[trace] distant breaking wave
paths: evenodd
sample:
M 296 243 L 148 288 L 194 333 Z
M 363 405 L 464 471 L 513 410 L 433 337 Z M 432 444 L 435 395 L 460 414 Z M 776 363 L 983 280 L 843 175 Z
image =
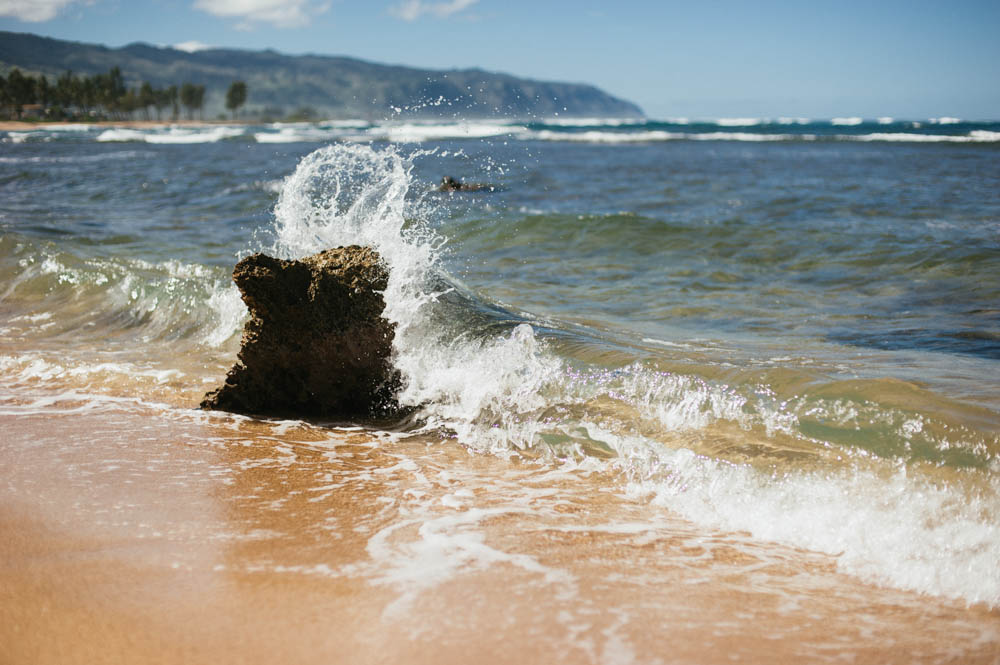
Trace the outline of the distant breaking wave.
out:
M 676 141 L 808 142 L 979 143 L 1000 143 L 1000 121 L 964 121 L 958 118 L 944 117 L 921 120 L 899 120 L 889 117 L 866 119 L 859 117 L 841 117 L 824 120 L 791 117 L 765 118 L 739 118 L 642 120 L 617 118 L 573 118 L 555 117 L 529 121 L 497 120 L 369 121 L 357 119 L 304 123 L 275 123 L 256 125 L 223 124 L 145 128 L 125 127 L 105 127 L 86 124 L 43 126 L 31 130 L 0 133 L 0 142 L 11 143 L 65 141 L 91 141 L 106 143 L 191 144 L 231 140 L 264 143 L 310 143 L 386 141 L 396 143 L 421 143 L 430 141 L 491 139 L 606 144 L 631 144 Z

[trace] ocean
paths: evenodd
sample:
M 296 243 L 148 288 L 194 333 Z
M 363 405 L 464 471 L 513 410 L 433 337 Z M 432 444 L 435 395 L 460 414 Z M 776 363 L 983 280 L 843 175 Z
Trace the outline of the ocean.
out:
M 800 660 L 997 662 L 1000 648 L 1000 122 L 839 118 L 617 120 L 553 118 L 533 121 L 370 121 L 148 128 L 75 125 L 0 133 L 0 502 L 32 524 L 109 544 L 100 555 L 168 575 L 181 586 L 233 589 L 263 576 L 356 587 L 376 598 L 357 612 L 444 651 L 466 633 L 581 662 L 708 662 L 773 653 Z M 197 410 L 204 393 L 220 385 L 236 357 L 246 311 L 229 277 L 236 260 L 257 251 L 291 259 L 349 243 L 375 247 L 390 268 L 386 315 L 397 327 L 393 361 L 404 377 L 399 401 L 417 410 L 405 427 L 380 430 L 339 423 L 260 420 Z M 438 191 L 443 175 L 489 186 L 477 191 Z

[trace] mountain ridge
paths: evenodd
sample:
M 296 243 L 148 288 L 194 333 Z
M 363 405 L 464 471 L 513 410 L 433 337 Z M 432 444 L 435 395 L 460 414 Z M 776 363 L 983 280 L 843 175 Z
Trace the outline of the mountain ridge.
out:
M 225 91 L 234 80 L 245 80 L 250 91 L 245 111 L 249 114 L 284 114 L 307 108 L 318 116 L 333 118 L 409 117 L 546 117 L 556 115 L 575 117 L 644 117 L 640 107 L 587 84 L 543 81 L 475 68 L 436 70 L 371 62 L 347 56 L 311 54 L 288 55 L 269 49 L 259 51 L 223 48 L 189 51 L 137 42 L 117 48 L 0 30 L 0 71 L 16 67 L 27 73 L 55 77 L 71 69 L 75 74 L 94 75 L 119 66 L 130 88 L 146 80 L 156 87 L 188 82 L 206 86 L 205 116 L 224 113 Z

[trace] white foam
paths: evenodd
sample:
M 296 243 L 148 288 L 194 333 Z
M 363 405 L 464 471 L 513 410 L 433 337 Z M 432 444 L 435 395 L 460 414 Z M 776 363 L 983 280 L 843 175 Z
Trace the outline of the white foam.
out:
M 416 519 L 396 523 L 378 532 L 368 540 L 367 551 L 372 561 L 373 583 L 395 587 L 401 591 L 400 597 L 386 608 L 385 613 L 389 615 L 406 610 L 420 593 L 452 579 L 459 574 L 485 569 L 498 564 L 510 565 L 528 572 L 540 575 L 545 583 L 573 586 L 575 581 L 567 573 L 544 565 L 530 555 L 498 549 L 485 544 L 485 533 L 478 525 L 489 518 L 521 511 L 504 508 L 491 509 L 474 508 L 435 517 L 424 515 Z M 396 539 L 396 533 L 415 528 L 417 532 L 417 539 Z
M 898 142 L 931 143 L 965 143 L 1000 142 L 1000 132 L 992 132 L 984 130 L 975 130 L 965 135 L 941 135 L 906 133 L 902 132 L 896 133 L 874 133 L 854 136 L 850 135 L 838 136 L 839 140 Z
M 831 119 L 830 124 L 836 126 L 855 126 L 859 125 L 863 123 L 863 118 L 859 117 L 843 117 L 839 118 L 835 118 Z
M 230 283 L 224 286 L 216 285 L 211 294 L 207 304 L 215 315 L 216 325 L 204 335 L 203 342 L 212 347 L 218 347 L 238 333 L 242 328 L 247 316 L 247 309 L 241 298 L 238 288 L 234 284 Z
M 118 142 L 145 141 L 146 133 L 139 130 L 122 128 L 114 128 L 103 131 L 96 139 L 99 142 Z
M 969 133 L 970 138 L 975 142 L 1000 142 L 1000 132 L 983 130 L 974 130 Z
M 962 122 L 961 118 L 947 117 L 932 118 L 928 120 L 933 124 L 947 125 L 952 124 L 958 124 Z
M 367 129 L 367 137 L 401 143 L 420 142 L 430 140 L 461 138 L 482 138 L 521 133 L 526 130 L 523 126 L 513 125 L 503 122 L 477 121 L 479 122 L 461 122 L 434 124 L 424 123 L 386 123 Z
M 96 376 L 114 376 L 145 377 L 161 384 L 184 375 L 181 371 L 172 368 L 164 369 L 125 362 L 90 362 L 74 364 L 66 360 L 62 363 L 54 362 L 36 354 L 28 354 L 16 357 L 10 356 L 0 356 L 0 367 L 12 378 L 21 383 L 36 381 L 47 382 L 57 378 L 76 378 Z
M 145 140 L 150 143 L 159 144 L 182 144 L 211 143 L 244 135 L 245 130 L 240 127 L 219 126 L 207 129 L 171 128 L 166 133 L 156 132 L 147 134 Z
M 87 132 L 96 129 L 96 125 L 84 123 L 69 123 L 65 124 L 59 124 L 45 125 L 44 128 L 39 128 L 51 132 Z
M 322 142 L 345 137 L 360 136 L 357 132 L 336 128 L 330 128 L 326 129 L 310 125 L 309 126 L 279 127 L 277 131 L 257 132 L 253 134 L 255 140 L 260 143 Z
M 954 491 L 900 472 L 887 479 L 865 471 L 787 472 L 775 477 L 743 465 L 734 465 L 702 457 L 688 450 L 660 449 L 645 464 L 660 469 L 660 477 L 634 481 L 630 488 L 636 495 L 653 494 L 654 501 L 700 524 L 731 530 L 750 532 L 754 537 L 834 555 L 841 570 L 878 584 L 995 605 L 1000 604 L 1000 576 L 996 563 L 1000 558 L 1000 526 L 987 517 L 1000 509 L 996 487 L 976 498 L 957 502 Z M 649 443 L 621 437 L 592 428 L 591 435 L 624 452 L 626 457 L 651 455 Z
M 423 141 L 444 139 L 485 138 L 510 134 L 518 134 L 526 131 L 523 125 L 514 124 L 503 120 L 478 120 L 440 123 L 428 122 L 386 122 L 367 129 L 366 136 L 370 138 L 391 141 L 397 143 L 417 143 Z
M 242 127 L 217 126 L 208 128 L 195 128 L 171 127 L 165 130 L 159 129 L 146 130 L 127 128 L 117 128 L 107 129 L 99 135 L 96 140 L 100 142 L 145 142 L 153 144 L 185 144 L 210 143 L 243 135 L 245 131 Z
M 425 412 L 430 427 L 447 427 L 456 431 L 462 441 L 470 447 L 503 456 L 534 446 L 542 426 L 534 415 L 549 405 L 548 398 L 562 377 L 562 364 L 552 355 L 545 353 L 528 324 L 520 324 L 506 337 L 476 344 L 459 341 L 448 345 L 436 344 L 420 351 L 404 354 L 397 363 L 409 379 L 400 397 L 406 404 L 428 404 Z
M 587 127 L 591 126 L 598 127 L 608 126 L 613 127 L 639 125 L 647 124 L 647 120 L 639 118 L 620 118 L 580 117 L 576 118 L 572 117 L 553 117 L 539 120 L 540 123 L 554 126 Z M 678 125 L 678 119 L 668 121 Z
M 659 130 L 632 132 L 622 132 L 591 130 L 583 132 L 562 132 L 550 130 L 540 130 L 524 134 L 521 138 L 529 138 L 538 140 L 601 143 L 635 143 L 674 140 L 688 138 L 695 135 L 686 133 L 670 132 Z
M 665 340 L 662 340 L 654 338 L 642 338 L 642 342 L 651 343 L 663 346 L 675 348 L 689 349 L 693 347 L 690 344 L 682 343 L 677 343 Z
M 765 124 L 768 120 L 761 118 L 753 118 L 745 117 L 743 118 L 719 118 L 709 121 L 709 122 L 722 127 L 742 127 L 755 126 Z
M 817 139 L 816 135 L 798 134 L 780 134 L 745 132 L 671 132 L 660 130 L 622 132 L 592 130 L 581 132 L 561 132 L 549 130 L 539 130 L 524 134 L 518 138 L 552 141 L 582 142 L 612 144 L 623 144 L 680 140 L 713 141 L 770 142 L 801 140 L 805 141 Z
M 712 132 L 708 133 L 691 134 L 684 137 L 694 140 L 701 140 L 708 141 L 717 140 L 732 141 L 755 142 L 765 142 L 799 140 L 813 140 L 817 137 L 813 135 L 749 133 L 750 132 Z

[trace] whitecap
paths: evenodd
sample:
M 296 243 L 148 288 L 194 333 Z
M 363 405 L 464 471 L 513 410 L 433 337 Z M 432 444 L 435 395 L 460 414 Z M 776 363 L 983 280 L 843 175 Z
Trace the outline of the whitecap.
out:
M 312 125 L 293 127 L 282 127 L 272 132 L 257 132 L 252 136 L 259 143 L 320 142 L 329 141 L 352 136 L 358 136 L 358 133 L 342 129 L 325 129 Z
M 526 129 L 520 125 L 513 125 L 503 122 L 477 121 L 434 124 L 430 123 L 386 123 L 369 128 L 366 132 L 367 137 L 399 143 L 409 143 L 444 139 L 483 138 L 521 133 Z
M 549 141 L 558 141 L 604 143 L 630 143 L 673 140 L 687 138 L 693 135 L 691 134 L 657 130 L 633 132 L 621 132 L 592 130 L 581 132 L 564 132 L 549 130 L 539 130 L 523 134 L 519 137 Z
M 861 135 L 848 135 L 836 137 L 842 140 L 896 142 L 933 143 L 965 143 L 988 142 L 1000 142 L 1000 132 L 993 132 L 982 130 L 974 130 L 967 135 L 918 134 L 901 132 L 897 133 L 876 133 Z
M 99 135 L 96 140 L 100 142 L 145 142 L 153 144 L 185 144 L 208 143 L 243 135 L 246 131 L 240 127 L 220 126 L 206 129 L 197 128 L 172 127 L 164 131 L 159 129 L 149 130 L 126 128 L 117 128 L 107 129 Z
M 221 126 L 207 129 L 170 128 L 166 133 L 156 132 L 145 134 L 145 140 L 150 143 L 159 144 L 182 144 L 211 143 L 230 138 L 234 138 L 245 134 L 245 130 L 240 127 Z
M 646 124 L 648 120 L 641 118 L 612 118 L 590 117 L 554 117 L 537 120 L 539 123 L 553 126 L 586 127 L 592 126 L 597 127 L 614 127 Z M 669 121 L 677 124 L 676 120 Z
M 709 132 L 711 133 L 692 134 L 685 137 L 695 140 L 703 140 L 707 141 L 712 140 L 736 141 L 753 142 L 765 142 L 799 140 L 812 140 L 817 138 L 813 135 L 756 133 L 736 132 Z
M 768 120 L 761 118 L 718 118 L 707 122 L 723 127 L 738 127 L 755 126 L 768 123 Z
M 112 128 L 104 131 L 96 137 L 97 142 L 118 142 L 145 141 L 146 132 L 134 129 L 118 128 Z

